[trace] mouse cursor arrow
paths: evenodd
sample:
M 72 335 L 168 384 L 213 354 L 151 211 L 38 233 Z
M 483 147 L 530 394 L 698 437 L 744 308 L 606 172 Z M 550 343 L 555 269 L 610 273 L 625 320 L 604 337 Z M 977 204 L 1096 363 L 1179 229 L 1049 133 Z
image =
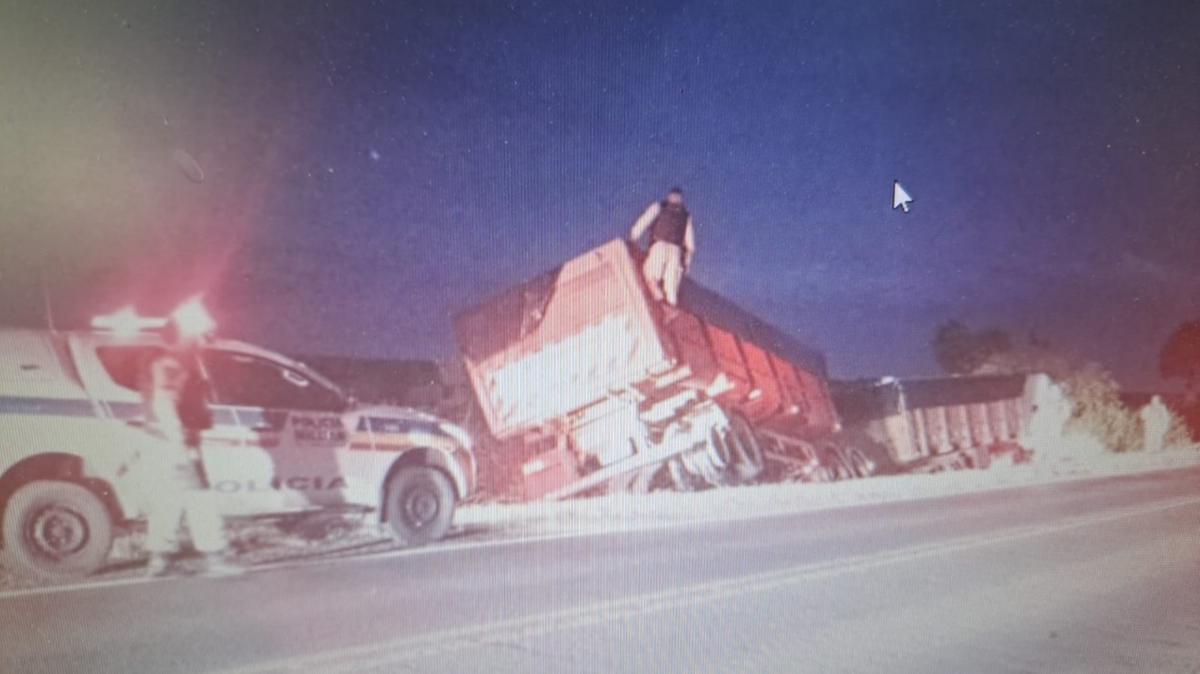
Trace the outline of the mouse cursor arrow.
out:
M 898 181 L 893 181 L 893 209 L 897 208 L 901 208 L 905 214 L 910 211 L 909 204 L 914 200 L 906 191 Z

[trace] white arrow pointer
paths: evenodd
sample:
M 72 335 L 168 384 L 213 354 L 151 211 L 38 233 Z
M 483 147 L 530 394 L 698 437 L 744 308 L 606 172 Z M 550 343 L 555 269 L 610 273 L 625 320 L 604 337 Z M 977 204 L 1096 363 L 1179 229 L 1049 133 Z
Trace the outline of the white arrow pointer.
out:
M 901 208 L 905 213 L 909 212 L 909 204 L 914 200 L 905 190 L 898 181 L 893 181 L 893 209 L 897 208 Z

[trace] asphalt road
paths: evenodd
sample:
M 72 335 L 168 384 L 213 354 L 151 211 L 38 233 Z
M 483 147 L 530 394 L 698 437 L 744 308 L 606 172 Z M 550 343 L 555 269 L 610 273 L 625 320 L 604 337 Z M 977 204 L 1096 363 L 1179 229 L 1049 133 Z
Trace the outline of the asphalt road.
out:
M 730 522 L 694 524 L 649 531 L 457 546 L 267 570 L 227 580 L 188 579 L 0 596 L 0 670 L 15 672 L 345 671 L 550 672 L 1175 672 L 1200 673 L 1200 468 L 1183 471 L 1042 486 L 941 499 Z

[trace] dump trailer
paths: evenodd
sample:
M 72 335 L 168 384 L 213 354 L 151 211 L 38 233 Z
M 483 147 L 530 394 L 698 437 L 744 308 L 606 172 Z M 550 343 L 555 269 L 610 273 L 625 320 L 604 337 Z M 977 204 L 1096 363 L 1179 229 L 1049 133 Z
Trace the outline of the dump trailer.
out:
M 840 441 L 852 445 L 872 462 L 876 473 L 927 472 L 965 468 L 987 468 L 995 455 L 1008 454 L 1017 462 L 1026 460 L 1030 454 L 1023 444 L 1028 434 L 1035 401 L 1034 378 L 1045 375 L 1001 375 L 898 379 L 894 377 L 850 382 L 835 382 L 832 386 L 833 396 L 845 428 Z
M 683 490 L 747 483 L 768 476 L 821 478 L 829 474 L 821 453 L 837 451 L 829 441 L 839 428 L 822 354 L 689 279 L 682 286 L 678 308 L 652 300 L 640 272 L 642 252 L 628 241 L 615 240 L 587 252 L 546 273 L 456 315 L 453 329 L 479 406 L 491 434 L 500 442 L 516 441 L 530 458 L 522 467 L 525 498 L 557 498 L 610 491 L 644 491 L 661 484 Z

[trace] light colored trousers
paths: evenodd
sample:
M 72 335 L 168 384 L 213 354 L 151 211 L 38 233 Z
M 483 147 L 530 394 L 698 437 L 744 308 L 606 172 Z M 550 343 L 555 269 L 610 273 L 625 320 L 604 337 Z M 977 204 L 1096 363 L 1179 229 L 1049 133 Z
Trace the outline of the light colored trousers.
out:
M 213 553 L 223 551 L 227 546 L 223 519 L 218 511 L 214 493 L 204 487 L 196 468 L 183 443 L 183 439 L 172 434 L 146 433 L 147 443 L 138 462 L 139 484 L 147 519 L 146 550 L 160 555 L 178 551 L 178 533 L 181 522 L 186 521 L 194 547 L 201 553 Z
M 678 291 L 684 274 L 683 259 L 684 252 L 681 246 L 657 240 L 651 246 L 643 266 L 643 276 L 655 300 L 661 301 L 665 299 L 667 303 L 673 306 L 677 305 Z

